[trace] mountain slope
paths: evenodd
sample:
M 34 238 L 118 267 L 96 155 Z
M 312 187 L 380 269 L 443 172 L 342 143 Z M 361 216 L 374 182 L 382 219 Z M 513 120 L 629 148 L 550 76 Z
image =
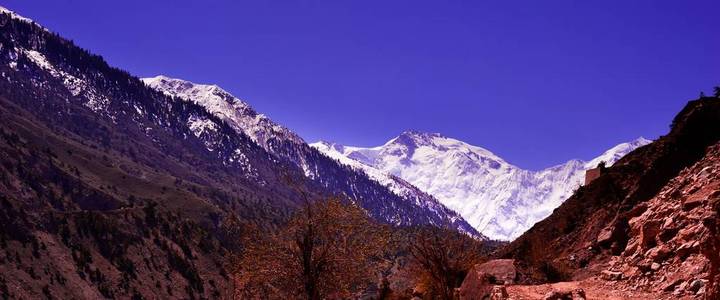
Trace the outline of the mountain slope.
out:
M 15 17 L 9 17 L 6 28 L 8 42 L 4 48 L 7 72 L 3 73 L 10 86 L 29 80 L 23 87 L 46 93 L 54 92 L 61 102 L 82 106 L 95 118 L 106 118 L 113 126 L 133 131 L 131 140 L 146 141 L 179 161 L 187 161 L 187 151 L 197 154 L 199 160 L 190 160 L 201 164 L 210 163 L 203 171 L 213 174 L 217 168 L 228 169 L 217 176 L 223 185 L 252 186 L 248 190 L 268 191 L 279 204 L 279 209 L 283 210 L 298 204 L 293 188 L 287 187 L 286 177 L 299 179 L 308 176 L 312 181 L 303 184 L 306 189 L 318 194 L 332 194 L 341 195 L 359 203 L 376 219 L 398 225 L 434 224 L 440 226 L 463 227 L 466 232 L 475 233 L 473 229 L 451 211 L 438 204 L 428 203 L 437 201 L 426 195 L 416 194 L 422 200 L 402 198 L 363 174 L 338 164 L 308 146 L 292 132 L 255 113 L 250 107 L 215 86 L 204 86 L 203 91 L 213 102 L 192 103 L 181 97 L 169 97 L 146 88 L 144 83 L 122 71 L 110 68 L 100 57 L 92 55 L 55 36 L 38 26 Z M 33 113 L 59 125 L 79 127 L 85 125 L 73 123 L 73 118 L 63 117 L 67 112 L 58 101 L 47 101 L 39 110 L 31 109 Z M 210 105 L 229 104 L 222 108 L 226 115 Z M 16 73 L 24 73 L 29 75 L 14 82 Z M 81 129 L 92 131 L 104 130 L 107 126 Z M 32 102 L 19 101 L 29 108 Z M 439 207 L 436 211 L 425 207 Z M 151 165 L 158 162 L 147 160 Z
M 671 292 L 676 297 L 701 295 L 707 291 L 706 299 L 717 299 L 720 295 L 720 272 L 720 252 L 718 248 L 720 239 L 718 233 L 720 200 L 720 143 L 707 148 L 705 154 L 699 161 L 685 168 L 676 176 L 666 183 L 656 195 L 636 208 L 637 213 L 629 217 L 628 223 L 629 227 L 627 244 L 620 255 L 610 259 L 607 263 L 599 263 L 595 269 L 605 269 L 626 274 L 622 284 L 626 286 L 638 285 L 647 290 Z M 596 241 L 607 243 L 606 236 L 601 234 Z M 603 232 L 613 232 L 611 226 Z
M 601 161 L 611 164 L 627 153 L 650 142 L 643 138 L 616 146 L 591 161 L 572 160 L 564 164 L 539 171 L 524 170 L 508 163 L 488 150 L 437 134 L 408 131 L 379 147 L 365 148 L 344 146 L 325 142 L 313 143 L 313 147 L 333 157 L 341 158 L 348 165 L 360 165 L 370 173 L 384 173 L 402 178 L 439 199 L 444 204 L 457 211 L 477 229 L 492 239 L 510 240 L 520 235 L 538 221 L 546 217 L 569 196 L 583 182 L 585 170 L 595 167 Z
M 238 246 L 231 233 L 233 224 L 254 223 L 266 228 L 276 226 L 304 201 L 295 188 L 306 190 L 312 198 L 337 195 L 360 204 L 375 220 L 400 225 L 432 224 L 474 230 L 456 215 L 439 204 L 436 210 L 399 196 L 360 172 L 339 164 L 307 146 L 297 147 L 287 138 L 269 139 L 267 145 L 258 145 L 256 135 L 249 136 L 206 108 L 193 102 L 160 93 L 126 72 L 109 66 L 102 58 L 15 14 L 1 12 L 0 18 L 0 206 L 0 294 L 18 298 L 129 298 L 139 296 L 154 299 L 183 298 L 229 298 L 229 280 L 223 264 L 223 255 Z M 310 169 L 302 169 L 293 158 L 301 152 Z
M 717 145 L 720 140 L 720 101 L 716 98 L 705 98 L 689 102 L 673 121 L 670 132 L 647 146 L 642 147 L 622 158 L 590 184 L 578 190 L 547 218 L 537 224 L 502 250 L 498 256 L 518 259 L 522 268 L 523 282 L 560 281 L 585 278 L 596 275 L 606 268 L 624 272 L 621 276 L 648 288 L 656 289 L 664 280 L 668 292 L 688 277 L 697 276 L 704 272 L 699 255 L 702 247 L 709 247 L 711 267 L 717 270 L 720 265 L 717 258 L 717 241 L 716 214 L 704 215 L 717 209 L 718 179 L 716 168 L 718 161 Z M 707 227 L 706 236 L 700 233 Z M 658 264 L 651 268 L 653 262 Z
M 280 151 L 275 147 L 278 141 L 287 141 L 294 144 L 301 145 L 305 143 L 303 139 L 288 129 L 274 122 L 264 115 L 258 113 L 247 103 L 235 97 L 216 85 L 205 85 L 159 75 L 155 77 L 141 79 L 145 84 L 170 96 L 189 100 L 203 107 L 238 131 L 247 135 L 258 144 L 270 152 L 275 153 Z
M 176 101 L 145 87 L 143 83 L 124 72 L 108 66 L 102 59 L 31 23 L 4 13 L 0 15 L 0 109 L 2 123 L 0 197 L 3 207 L 0 228 L 0 270 L 0 294 L 21 298 L 97 298 L 110 297 L 129 298 L 136 294 L 151 298 L 225 297 L 229 280 L 222 265 L 227 240 L 221 238 L 222 228 L 230 217 L 269 225 L 280 220 L 300 201 L 290 188 L 284 188 L 278 170 L 284 165 L 267 163 L 269 155 L 248 138 L 238 134 L 198 106 Z M 213 128 L 196 136 L 186 125 L 191 118 L 205 120 Z
M 303 139 L 290 130 L 257 112 L 248 104 L 215 85 L 196 84 L 188 81 L 161 76 L 141 79 L 149 86 L 170 96 L 185 100 L 204 107 L 212 114 L 225 122 L 239 133 L 247 135 L 267 151 L 282 160 L 287 160 L 303 170 L 305 176 L 334 192 L 345 194 L 354 199 L 358 199 L 363 207 L 384 206 L 385 215 L 379 217 L 392 224 L 404 225 L 431 224 L 441 226 L 448 226 L 481 237 L 470 225 L 454 212 L 446 208 L 431 196 L 421 191 L 399 178 L 379 177 L 372 173 L 358 172 L 327 157 L 305 143 Z M 375 189 L 372 194 L 364 197 L 357 194 L 369 189 Z M 202 125 L 193 123 L 196 131 L 204 130 Z M 349 176 L 357 177 L 350 180 L 337 180 Z M 373 203 L 362 203 L 362 201 L 372 201 Z

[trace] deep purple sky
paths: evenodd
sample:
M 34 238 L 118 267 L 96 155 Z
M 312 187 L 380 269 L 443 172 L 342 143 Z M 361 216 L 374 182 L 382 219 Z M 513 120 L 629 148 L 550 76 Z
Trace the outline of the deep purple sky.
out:
M 243 99 L 273 119 L 293 129 L 311 142 L 324 139 L 351 145 L 370 146 L 381 144 L 406 129 L 437 132 L 485 147 L 518 166 L 537 169 L 575 158 L 591 158 L 613 145 L 640 136 L 654 138 L 666 132 L 673 115 L 702 90 L 709 94 L 712 86 L 720 84 L 720 1 L 425 1 L 252 1 L 148 1 L 4 0 L 2 5 L 33 19 L 108 60 L 112 64 L 141 77 L 164 74 L 202 83 L 215 83 Z

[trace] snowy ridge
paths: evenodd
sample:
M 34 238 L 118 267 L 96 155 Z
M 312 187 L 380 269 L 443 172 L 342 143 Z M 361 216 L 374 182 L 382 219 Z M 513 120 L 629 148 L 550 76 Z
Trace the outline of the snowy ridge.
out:
M 332 146 L 329 144 L 321 142 L 320 143 L 311 145 L 331 158 L 337 160 L 341 163 L 349 166 L 356 170 L 362 171 L 374 180 L 389 188 L 395 194 L 402 197 L 409 197 L 414 198 L 415 204 L 420 206 L 432 208 L 436 211 L 441 205 L 434 199 L 431 201 L 416 196 L 417 192 L 415 187 L 408 182 L 396 176 L 352 159 L 343 155 L 339 155 L 338 152 L 329 151 L 325 148 Z
M 276 138 L 300 144 L 305 144 L 303 139 L 288 129 L 274 122 L 264 115 L 258 113 L 246 103 L 216 85 L 198 84 L 183 80 L 160 75 L 155 77 L 141 79 L 145 84 L 170 96 L 182 98 L 196 103 L 204 107 L 211 113 L 219 117 L 233 128 L 246 134 L 254 141 L 267 150 L 272 150 L 270 141 Z
M 141 79 L 146 85 L 169 96 L 193 102 L 203 107 L 209 112 L 222 120 L 235 130 L 248 136 L 257 144 L 267 151 L 291 160 L 300 167 L 308 178 L 314 178 L 318 175 L 311 167 L 304 157 L 288 155 L 286 149 L 281 149 L 283 143 L 289 142 L 296 148 L 302 148 L 306 143 L 301 137 L 285 127 L 276 123 L 263 114 L 259 114 L 248 104 L 216 85 L 212 84 L 199 84 L 180 79 L 160 75 L 155 77 Z M 203 127 L 197 124 L 192 128 L 195 133 Z
M 384 185 L 389 187 L 395 194 L 402 196 L 408 192 L 401 183 L 403 180 L 362 163 L 354 160 L 345 156 L 341 155 L 334 151 L 328 151 L 319 148 L 331 146 L 328 144 L 317 145 L 318 149 L 327 154 L 327 156 L 353 168 L 365 172 L 368 176 Z
M 347 165 L 355 172 L 362 173 L 404 201 L 431 215 L 430 224 L 443 226 L 449 223 L 459 230 L 479 238 L 483 238 L 456 212 L 449 209 L 435 198 L 399 177 L 372 167 L 331 151 L 317 151 L 296 134 L 288 129 L 274 122 L 264 115 L 257 113 L 250 105 L 227 92 L 216 85 L 198 84 L 161 75 L 156 77 L 140 79 L 148 86 L 169 96 L 176 97 L 198 104 L 239 132 L 246 134 L 256 143 L 278 157 L 289 159 L 301 168 L 307 177 L 323 184 L 333 172 L 328 173 L 318 169 L 318 163 L 313 155 L 326 156 L 341 163 L 332 162 L 337 166 Z M 188 125 L 193 133 L 197 136 L 213 130 L 212 123 L 208 123 L 207 120 L 191 119 Z M 404 223 L 408 216 L 398 215 L 387 221 L 400 225 Z M 354 197 L 352 191 L 348 196 Z M 394 205 L 388 202 L 384 205 Z
M 608 150 L 601 155 L 586 163 L 585 167 L 588 169 L 597 167 L 600 162 L 604 162 L 608 163 L 608 166 L 611 165 L 618 160 L 628 153 L 632 152 L 635 149 L 648 144 L 653 141 L 641 137 L 637 139 L 630 142 L 620 144 Z
M 436 199 L 430 195 L 425 193 L 405 180 L 396 176 L 365 164 L 343 155 L 339 151 L 329 150 L 330 147 L 340 146 L 338 145 L 325 142 L 320 142 L 310 145 L 329 157 L 366 174 L 372 179 L 387 187 L 390 191 L 399 196 L 410 201 L 413 201 L 415 205 L 422 207 L 438 214 L 442 214 L 449 215 L 451 223 L 455 223 L 462 219 L 457 212 L 451 211 Z M 481 239 L 485 239 L 485 236 L 478 236 L 474 233 L 466 230 L 462 227 L 458 227 L 458 230 Z
M 22 16 L 18 14 L 13 11 L 6 8 L 2 6 L 0 6 L 0 13 L 3 13 L 11 15 L 12 18 L 23 21 L 29 23 L 34 23 L 34 21 L 33 20 Z
M 601 160 L 611 164 L 634 149 L 651 142 L 643 138 L 616 146 L 591 161 L 572 160 L 566 163 L 539 171 L 524 170 L 508 163 L 488 150 L 437 134 L 408 131 L 381 146 L 372 148 L 350 147 L 324 142 L 313 143 L 313 147 L 342 162 L 362 169 L 369 174 L 384 173 L 404 179 L 420 189 L 434 196 L 447 206 L 456 211 L 481 233 L 493 239 L 512 240 L 547 216 L 576 190 L 583 181 L 585 170 L 595 167 Z
M 54 77 L 62 80 L 64 85 L 73 96 L 78 96 L 82 95 L 87 100 L 84 105 L 96 112 L 100 112 L 105 111 L 110 100 L 103 96 L 90 84 L 84 79 L 72 75 L 62 69 L 55 66 L 41 53 L 35 50 L 31 50 L 20 48 L 13 48 L 11 54 L 9 65 L 12 69 L 16 69 L 18 64 L 17 60 L 21 55 L 25 57 L 40 68 L 47 72 Z M 37 83 L 37 85 L 42 85 L 42 83 Z

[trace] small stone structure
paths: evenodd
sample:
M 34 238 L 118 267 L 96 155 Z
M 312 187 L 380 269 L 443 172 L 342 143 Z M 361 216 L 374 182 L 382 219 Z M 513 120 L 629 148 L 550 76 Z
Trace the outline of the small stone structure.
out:
M 585 181 L 584 185 L 586 186 L 599 177 L 603 173 L 604 169 L 605 168 L 600 167 L 587 170 L 585 174 Z

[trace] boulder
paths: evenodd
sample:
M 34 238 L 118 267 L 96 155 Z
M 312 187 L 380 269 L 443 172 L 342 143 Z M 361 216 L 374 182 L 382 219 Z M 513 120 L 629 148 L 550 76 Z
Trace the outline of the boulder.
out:
M 560 291 L 554 290 L 549 292 L 544 296 L 543 300 L 586 300 L 586 296 L 584 291 L 582 288 L 578 288 L 571 291 Z
M 586 295 L 583 289 L 582 288 L 578 288 L 572 291 L 572 299 L 575 300 L 586 300 Z
M 652 260 L 656 262 L 658 262 L 662 261 L 666 258 L 672 253 L 670 249 L 667 245 L 662 245 L 648 251 L 647 255 L 646 256 Z
M 696 293 L 702 288 L 705 286 L 705 282 L 703 280 L 699 279 L 694 279 L 689 285 L 688 289 L 694 293 Z
M 618 272 L 607 270 L 603 270 L 601 273 L 601 278 L 608 281 L 617 281 L 622 279 L 623 274 L 622 272 Z
M 661 267 L 661 265 L 659 263 L 655 262 L 653 262 L 650 267 L 650 268 L 652 271 L 656 271 L 660 269 Z
M 493 276 L 489 274 L 482 272 L 477 272 L 474 267 L 467 275 L 462 284 L 459 291 L 459 299 L 464 300 L 485 299 L 490 296 L 493 291 L 495 285 L 493 283 Z
M 676 287 L 673 293 L 675 295 L 680 295 L 684 294 L 688 286 L 688 282 L 687 281 L 683 281 L 681 284 Z
M 697 241 L 688 241 L 679 246 L 676 250 L 677 255 L 682 259 L 683 259 L 691 254 L 700 252 L 699 251 L 699 247 L 700 243 Z
M 493 277 L 492 282 L 498 284 L 514 284 L 517 276 L 517 271 L 515 265 L 515 260 L 511 259 L 495 259 L 475 266 L 471 269 L 470 273 L 483 273 L 491 275 Z
M 642 249 L 646 249 L 654 247 L 656 244 L 656 236 L 659 234 L 662 223 L 660 220 L 650 220 L 642 224 L 640 240 Z
M 683 228 L 678 232 L 678 239 L 681 241 L 685 242 L 690 241 L 694 241 L 698 240 L 698 238 L 703 230 L 703 226 L 702 226 L 699 221 L 697 224 L 691 224 L 690 226 L 686 226 Z
M 612 236 L 613 230 L 610 228 L 604 228 L 598 235 L 596 242 L 598 245 L 605 246 L 611 243 L 612 241 Z
M 637 217 L 641 215 L 646 211 L 647 211 L 648 207 L 647 203 L 645 203 L 643 202 L 633 207 L 627 214 L 628 217 L 631 218 Z
M 663 286 L 662 289 L 663 291 L 670 292 L 674 290 L 676 286 L 682 282 L 683 281 L 682 278 L 678 277 L 671 279 L 669 279 L 668 283 Z
M 546 293 L 543 299 L 546 300 L 560 300 L 564 299 L 561 293 L 557 291 L 551 291 L 547 293 Z
M 653 271 L 652 268 L 653 264 L 651 261 L 647 260 L 642 260 L 636 264 L 637 267 L 640 271 L 645 272 Z
M 706 203 L 706 199 L 700 198 L 691 199 L 693 198 L 689 199 L 685 199 L 685 200 L 682 204 L 682 209 L 685 211 L 689 211 L 695 208 L 703 205 Z

